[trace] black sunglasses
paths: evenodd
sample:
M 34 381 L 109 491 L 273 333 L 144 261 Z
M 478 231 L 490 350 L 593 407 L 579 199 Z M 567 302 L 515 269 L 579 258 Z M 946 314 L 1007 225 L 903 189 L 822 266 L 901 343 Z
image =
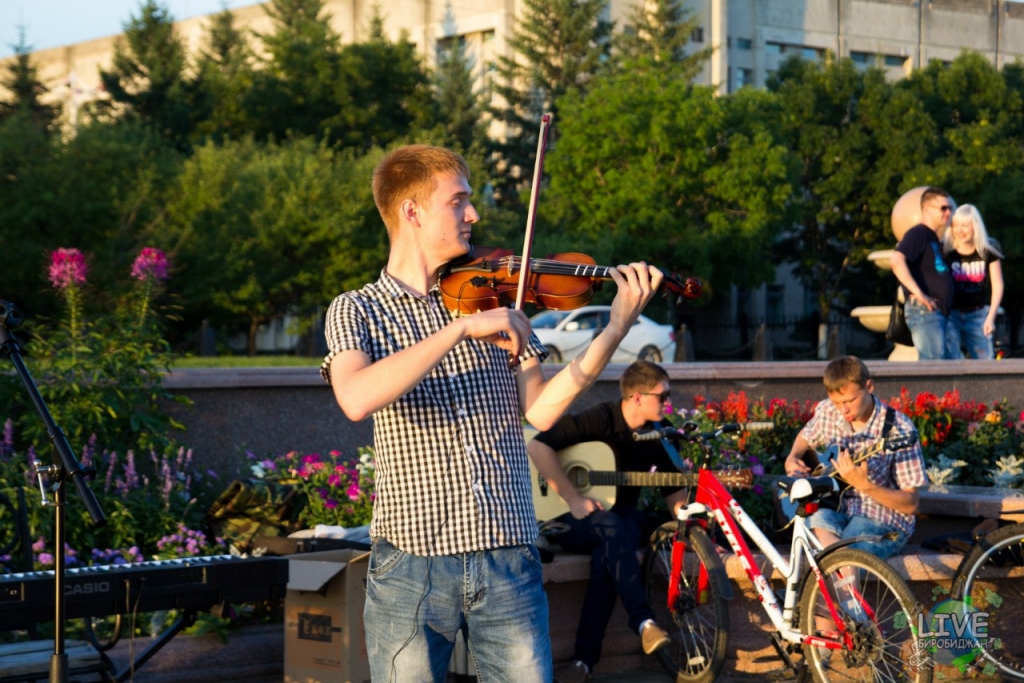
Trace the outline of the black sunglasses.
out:
M 671 395 L 670 390 L 665 392 L 658 393 L 648 392 L 636 392 L 642 395 L 656 396 L 661 403 L 665 403 L 670 399 Z

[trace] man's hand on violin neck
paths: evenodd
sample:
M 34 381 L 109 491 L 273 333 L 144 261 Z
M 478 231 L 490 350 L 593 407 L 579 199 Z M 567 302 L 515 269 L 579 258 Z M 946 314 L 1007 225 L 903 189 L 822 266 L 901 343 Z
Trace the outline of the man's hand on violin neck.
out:
M 525 348 L 530 334 L 530 322 L 523 311 L 501 307 L 457 318 L 464 327 L 464 336 L 473 338 L 493 344 L 516 356 L 521 355 Z
M 616 283 L 618 290 L 612 304 L 609 327 L 614 327 L 617 322 L 620 327 L 618 331 L 624 336 L 657 291 L 665 275 L 657 268 L 641 262 L 619 266 L 608 273 Z

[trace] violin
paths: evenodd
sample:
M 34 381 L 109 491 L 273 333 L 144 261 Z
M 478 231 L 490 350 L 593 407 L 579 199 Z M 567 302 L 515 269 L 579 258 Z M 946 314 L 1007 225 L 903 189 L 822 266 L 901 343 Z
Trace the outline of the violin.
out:
M 611 279 L 609 273 L 612 267 L 597 265 L 592 257 L 581 253 L 569 252 L 552 254 L 544 259 L 528 259 L 526 282 L 521 281 L 523 259 L 514 255 L 512 250 L 493 247 L 479 246 L 472 248 L 468 254 L 447 264 L 441 272 L 439 282 L 441 294 L 447 308 L 460 314 L 467 314 L 514 304 L 522 283 L 526 300 L 545 308 L 557 310 L 574 310 L 590 302 L 603 281 Z M 700 281 L 692 276 L 683 281 L 667 274 L 660 283 L 659 292 L 672 292 L 687 300 L 697 298 L 703 289 Z

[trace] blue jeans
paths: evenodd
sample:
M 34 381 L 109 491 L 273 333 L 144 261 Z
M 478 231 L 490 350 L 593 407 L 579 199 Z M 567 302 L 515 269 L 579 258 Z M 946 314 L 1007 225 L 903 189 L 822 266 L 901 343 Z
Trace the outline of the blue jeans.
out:
M 990 309 L 988 305 L 976 310 L 967 312 L 952 310 L 947 321 L 946 332 L 946 353 L 948 358 L 959 359 L 965 358 L 960 346 L 966 347 L 969 357 L 975 359 L 994 359 L 994 353 L 992 337 L 984 334 L 983 327 Z
M 931 312 L 924 306 L 912 299 L 905 302 L 905 316 L 907 324 L 911 331 L 912 337 L 920 360 L 936 360 L 946 358 L 945 352 L 947 317 L 939 310 Z
M 865 541 L 852 544 L 848 547 L 864 550 L 884 559 L 899 552 L 905 545 L 908 539 L 906 534 L 894 528 L 863 516 L 857 515 L 850 516 L 842 512 L 823 508 L 814 513 L 808 520 L 808 526 L 812 529 L 823 529 L 829 531 L 843 539 L 864 535 L 880 536 L 889 532 L 894 532 L 898 534 L 898 538 L 894 540 Z
M 426 557 L 403 552 L 384 539 L 374 539 L 368 571 L 364 626 L 372 680 L 376 683 L 444 683 L 458 631 L 463 629 L 481 681 L 513 683 L 548 683 L 553 679 L 547 598 L 542 586 L 541 565 L 538 551 L 532 546 L 514 546 L 454 555 Z
M 617 597 L 621 599 L 628 616 L 629 627 L 636 633 L 645 620 L 654 618 L 654 613 L 647 603 L 641 569 L 636 553 L 649 536 L 665 519 L 651 517 L 637 509 L 617 506 L 609 510 L 594 512 L 582 520 L 577 520 L 567 513 L 558 519 L 570 525 L 569 530 L 554 538 L 568 552 L 592 555 L 590 576 L 577 629 L 573 659 L 581 661 L 592 670 L 599 659 L 606 630 L 614 609 Z

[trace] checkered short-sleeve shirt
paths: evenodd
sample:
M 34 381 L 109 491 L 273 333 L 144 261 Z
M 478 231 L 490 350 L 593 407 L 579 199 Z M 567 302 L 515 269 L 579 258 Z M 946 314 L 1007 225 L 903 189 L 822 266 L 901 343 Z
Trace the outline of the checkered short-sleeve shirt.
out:
M 377 481 L 371 536 L 384 538 L 404 551 L 420 555 L 445 555 L 534 542 L 536 525 L 515 373 L 508 366 L 508 353 L 493 345 L 470 338 L 460 343 L 413 389 L 373 415 Z M 357 291 L 342 294 L 333 301 L 326 316 L 326 335 L 329 352 L 321 367 L 321 375 L 330 383 L 330 363 L 339 352 L 360 349 L 374 362 L 416 344 L 450 323 L 454 317 L 444 306 L 437 286 L 423 298 L 407 292 L 383 270 L 379 280 Z M 537 338 L 532 333 L 524 358 L 547 355 Z
M 885 415 L 885 406 L 878 398 L 873 396 L 875 406 L 871 418 L 862 430 L 855 432 L 836 407 L 827 399 L 816 404 L 814 415 L 800 433 L 819 454 L 832 445 L 849 450 L 854 456 L 876 444 L 882 437 Z M 884 451 L 866 460 L 870 482 L 891 489 L 920 487 L 927 483 L 923 455 L 916 438 L 913 445 L 893 452 Z M 915 515 L 900 513 L 879 503 L 872 498 L 862 494 L 851 487 L 843 494 L 843 511 L 850 515 L 861 515 L 911 535 L 915 525 Z M 910 418 L 897 410 L 890 436 L 916 434 L 916 430 Z

